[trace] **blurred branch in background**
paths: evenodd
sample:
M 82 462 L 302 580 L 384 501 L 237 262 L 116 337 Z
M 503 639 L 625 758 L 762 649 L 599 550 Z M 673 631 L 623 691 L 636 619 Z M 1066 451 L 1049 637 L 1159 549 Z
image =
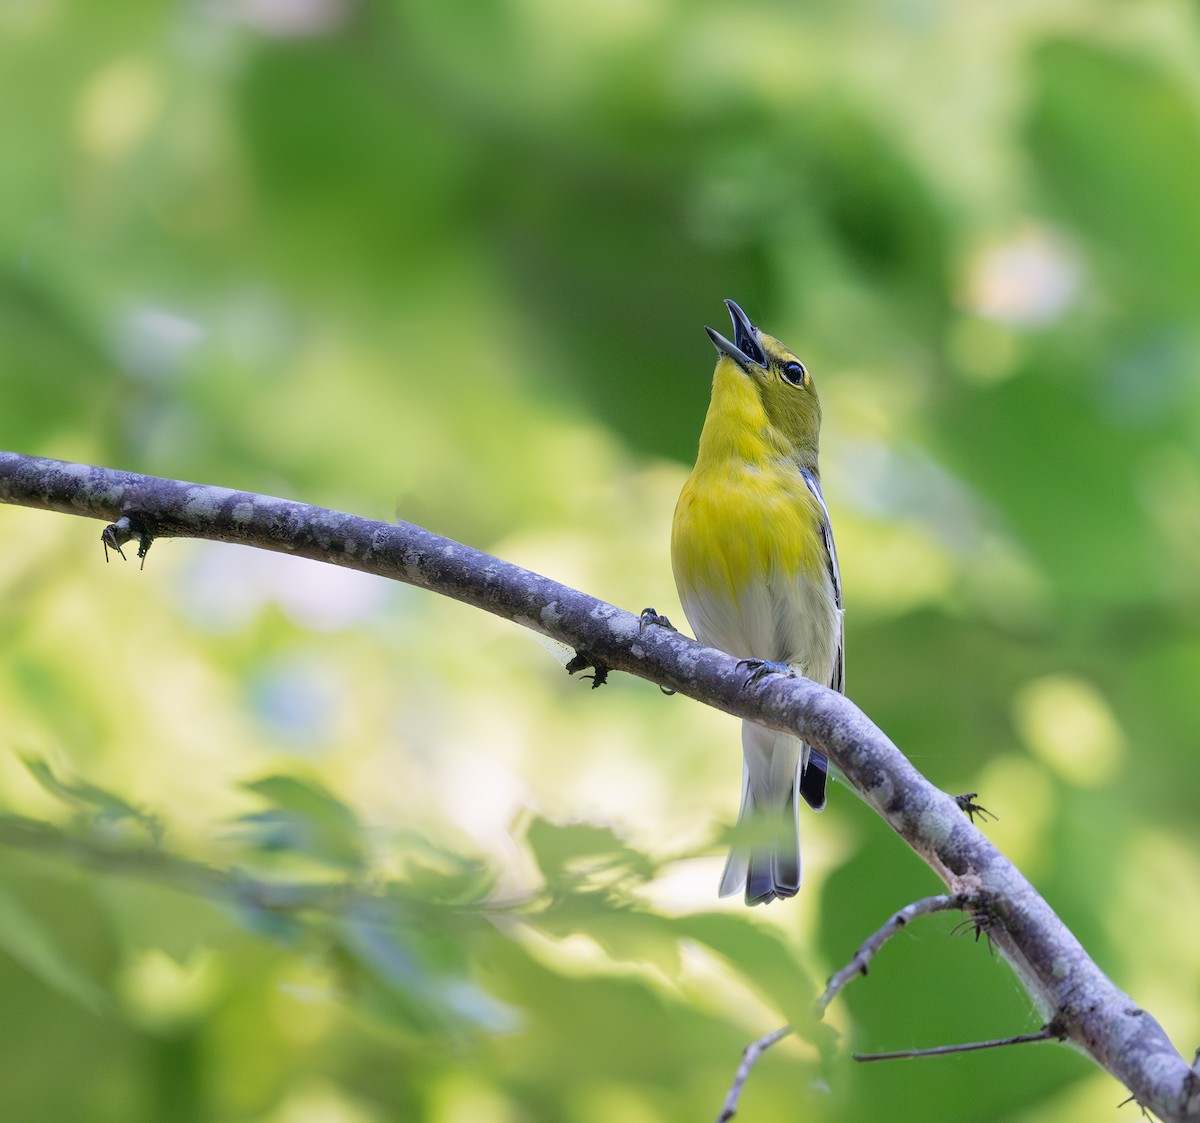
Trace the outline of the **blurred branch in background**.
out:
M 0 453 L 0 501 L 109 520 L 106 545 L 137 537 L 142 556 L 155 536 L 205 538 L 294 554 L 414 584 L 497 614 L 566 644 L 601 671 L 624 670 L 737 716 L 796 733 L 823 750 L 860 794 L 903 837 L 955 894 L 964 894 L 974 921 L 1007 958 L 1054 1034 L 1077 1045 L 1126 1086 L 1142 1107 L 1169 1121 L 1200 1119 L 1200 1081 L 1154 1020 L 1111 983 L 1027 880 L 965 817 L 959 804 L 926 781 L 881 731 L 847 699 L 803 679 L 773 679 L 749 689 L 736 660 L 660 626 L 645 627 L 636 616 L 519 567 L 408 524 L 393 525 L 271 497 L 10 453 Z

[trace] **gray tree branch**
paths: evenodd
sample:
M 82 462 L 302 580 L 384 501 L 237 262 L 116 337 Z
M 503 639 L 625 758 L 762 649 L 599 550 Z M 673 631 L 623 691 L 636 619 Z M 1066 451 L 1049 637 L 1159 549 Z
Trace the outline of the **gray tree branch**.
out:
M 659 626 L 644 627 L 636 615 L 494 557 L 407 523 L 388 524 L 278 498 L 0 451 L 0 501 L 116 522 L 127 517 L 126 531 L 134 536 L 198 538 L 236 543 L 301 556 L 406 582 L 481 608 L 571 646 L 598 666 L 631 673 L 738 717 L 799 734 L 826 753 L 856 790 L 931 867 L 952 894 L 969 894 L 987 913 L 989 936 L 1014 969 L 1045 1020 L 1124 1085 L 1142 1107 L 1168 1121 L 1200 1120 L 1200 1076 L 1172 1045 L 1160 1025 L 1109 980 L 1023 875 L 968 821 L 953 798 L 935 788 L 849 699 L 805 679 L 771 676 L 751 686 L 734 658 Z

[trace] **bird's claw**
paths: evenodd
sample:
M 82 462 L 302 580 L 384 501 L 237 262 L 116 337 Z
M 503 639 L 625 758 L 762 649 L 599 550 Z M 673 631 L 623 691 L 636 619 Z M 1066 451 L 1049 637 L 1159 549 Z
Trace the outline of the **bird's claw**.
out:
M 742 659 L 737 662 L 737 668 L 747 668 L 750 672 L 743 686 L 748 686 L 756 684 L 767 675 L 780 674 L 790 677 L 795 677 L 795 672 L 793 668 L 785 663 L 767 660 L 753 659 Z
M 639 637 L 643 634 L 647 627 L 662 627 L 674 632 L 678 631 L 666 616 L 658 613 L 653 607 L 646 607 L 639 615 Z M 677 691 L 659 684 L 659 688 L 662 693 L 669 696 L 674 695 Z
M 653 607 L 646 607 L 639 615 L 639 636 L 643 633 L 647 627 L 655 626 L 665 628 L 674 631 L 678 631 L 667 617 L 658 613 Z
M 976 943 L 982 937 L 987 938 L 990 947 L 991 945 L 991 931 L 998 923 L 997 919 L 985 910 L 972 911 L 970 915 L 953 928 L 951 934 L 958 935 L 964 932 L 972 932 Z

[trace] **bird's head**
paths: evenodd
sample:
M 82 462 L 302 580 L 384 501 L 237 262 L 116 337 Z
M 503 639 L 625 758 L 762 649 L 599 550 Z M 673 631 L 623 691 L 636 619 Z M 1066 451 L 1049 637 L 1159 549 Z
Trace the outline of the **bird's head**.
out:
M 756 328 L 735 301 L 725 300 L 733 322 L 733 341 L 710 328 L 705 328 L 720 354 L 714 376 L 713 409 L 719 409 L 723 424 L 755 430 L 742 436 L 763 441 L 772 454 L 793 457 L 805 466 L 815 468 L 818 450 L 821 408 L 812 377 L 800 359 L 775 338 Z

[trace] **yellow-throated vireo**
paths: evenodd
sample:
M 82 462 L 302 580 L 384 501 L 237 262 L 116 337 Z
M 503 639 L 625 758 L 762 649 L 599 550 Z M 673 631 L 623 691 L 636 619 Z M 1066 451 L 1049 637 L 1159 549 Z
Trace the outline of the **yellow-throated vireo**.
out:
M 756 328 L 735 302 L 726 300 L 733 324 L 733 341 L 706 327 L 718 353 L 709 407 L 700 438 L 697 462 L 679 497 L 672 528 L 672 565 L 684 611 L 699 641 L 746 660 L 756 674 L 794 670 L 821 684 L 844 691 L 844 634 L 840 573 L 817 464 L 821 409 L 812 377 L 801 361 L 780 342 Z M 798 795 L 817 811 L 824 806 L 828 761 L 798 738 L 743 721 L 744 770 L 739 829 L 720 884 L 721 897 L 745 888 L 745 901 L 751 905 L 796 895 L 801 877 L 798 823 Z

